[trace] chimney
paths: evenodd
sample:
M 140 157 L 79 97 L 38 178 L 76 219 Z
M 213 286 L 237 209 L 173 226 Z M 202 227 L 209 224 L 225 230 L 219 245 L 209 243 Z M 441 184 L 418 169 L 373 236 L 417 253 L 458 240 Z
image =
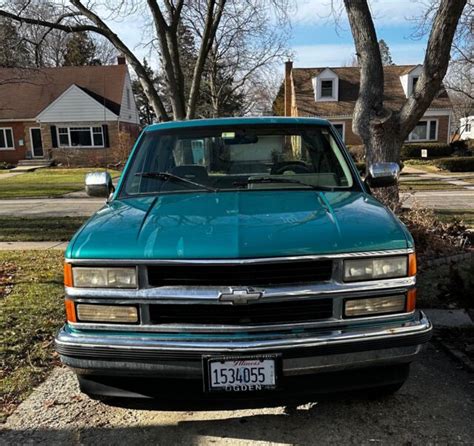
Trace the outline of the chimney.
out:
M 125 56 L 122 55 L 118 55 L 120 56 L 117 56 L 117 65 L 124 65 L 126 64 L 126 60 Z
M 293 62 L 289 60 L 289 61 L 285 62 L 285 72 L 284 95 L 284 112 L 285 116 L 291 116 L 292 112 L 292 94 L 293 90 L 292 85 L 292 74 Z

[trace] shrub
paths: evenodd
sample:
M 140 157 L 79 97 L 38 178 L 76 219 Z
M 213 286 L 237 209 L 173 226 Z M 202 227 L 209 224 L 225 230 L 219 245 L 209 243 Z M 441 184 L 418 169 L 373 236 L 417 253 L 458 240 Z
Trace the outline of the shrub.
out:
M 454 220 L 450 223 L 443 223 L 437 218 L 432 210 L 428 209 L 422 208 L 415 204 L 411 209 L 401 211 L 398 216 L 405 224 L 414 238 L 415 246 L 418 255 L 422 257 L 442 256 L 454 254 L 457 254 L 469 247 L 469 231 L 462 221 Z
M 428 158 L 438 157 L 449 156 L 453 153 L 454 149 L 451 145 L 447 144 L 431 143 L 413 143 L 411 144 L 406 144 L 402 146 L 400 154 L 401 159 L 421 158 L 421 151 L 425 148 L 428 152 Z
M 364 160 L 365 154 L 365 150 L 364 145 L 351 145 L 347 147 L 352 157 L 356 163 L 363 162 Z
M 469 156 L 467 157 L 461 157 L 443 158 L 435 160 L 434 163 L 439 168 L 453 172 L 474 172 L 474 156 Z
M 0 168 L 1 170 L 5 170 L 10 169 L 14 167 L 14 165 L 6 162 L 0 162 Z
M 366 163 L 364 162 L 357 162 L 355 163 L 358 170 L 361 175 L 365 174 L 366 168 Z

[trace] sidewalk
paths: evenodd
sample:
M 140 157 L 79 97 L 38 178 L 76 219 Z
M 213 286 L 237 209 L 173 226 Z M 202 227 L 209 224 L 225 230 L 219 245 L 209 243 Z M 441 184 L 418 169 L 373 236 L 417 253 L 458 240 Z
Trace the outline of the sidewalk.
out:
M 474 184 L 463 180 L 463 178 L 468 177 L 474 177 L 474 173 L 470 172 L 461 172 L 448 175 L 437 173 L 427 172 L 423 170 L 410 166 L 405 166 L 402 172 L 401 181 L 409 179 L 430 180 L 436 180 L 448 183 L 454 185 L 458 186 L 463 189 L 470 190 L 474 190 Z
M 56 249 L 65 250 L 69 242 L 51 241 L 31 241 L 29 242 L 0 242 L 0 251 L 11 250 L 45 250 Z

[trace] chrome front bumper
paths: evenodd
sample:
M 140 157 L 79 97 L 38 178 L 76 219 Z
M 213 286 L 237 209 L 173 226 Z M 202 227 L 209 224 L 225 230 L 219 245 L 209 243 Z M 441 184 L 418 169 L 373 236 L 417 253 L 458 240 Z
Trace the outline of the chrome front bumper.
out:
M 113 333 L 79 330 L 66 326 L 61 329 L 56 338 L 56 348 L 63 362 L 81 374 L 118 375 L 139 375 L 180 378 L 200 378 L 202 374 L 202 357 L 212 355 L 252 355 L 266 353 L 278 353 L 282 355 L 283 372 L 285 376 L 351 369 L 410 362 L 418 354 L 422 346 L 431 338 L 432 325 L 422 311 L 414 313 L 412 319 L 365 325 L 328 327 L 317 330 L 302 330 L 289 333 L 231 334 L 193 335 L 117 332 Z

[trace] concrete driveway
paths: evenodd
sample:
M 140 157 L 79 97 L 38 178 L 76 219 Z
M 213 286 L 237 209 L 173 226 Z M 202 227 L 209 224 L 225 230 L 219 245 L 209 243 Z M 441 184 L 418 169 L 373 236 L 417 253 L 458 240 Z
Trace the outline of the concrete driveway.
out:
M 413 365 L 411 377 L 400 391 L 394 396 L 379 400 L 351 399 L 309 403 L 296 408 L 284 407 L 241 410 L 175 411 L 159 410 L 152 403 L 140 408 L 109 406 L 80 394 L 73 374 L 62 367 L 55 369 L 50 378 L 31 395 L 6 422 L 0 443 L 4 444 L 143 445 L 149 444 L 170 445 L 252 445 L 381 444 L 474 444 L 474 376 L 463 370 L 445 354 L 429 344 L 428 348 Z

